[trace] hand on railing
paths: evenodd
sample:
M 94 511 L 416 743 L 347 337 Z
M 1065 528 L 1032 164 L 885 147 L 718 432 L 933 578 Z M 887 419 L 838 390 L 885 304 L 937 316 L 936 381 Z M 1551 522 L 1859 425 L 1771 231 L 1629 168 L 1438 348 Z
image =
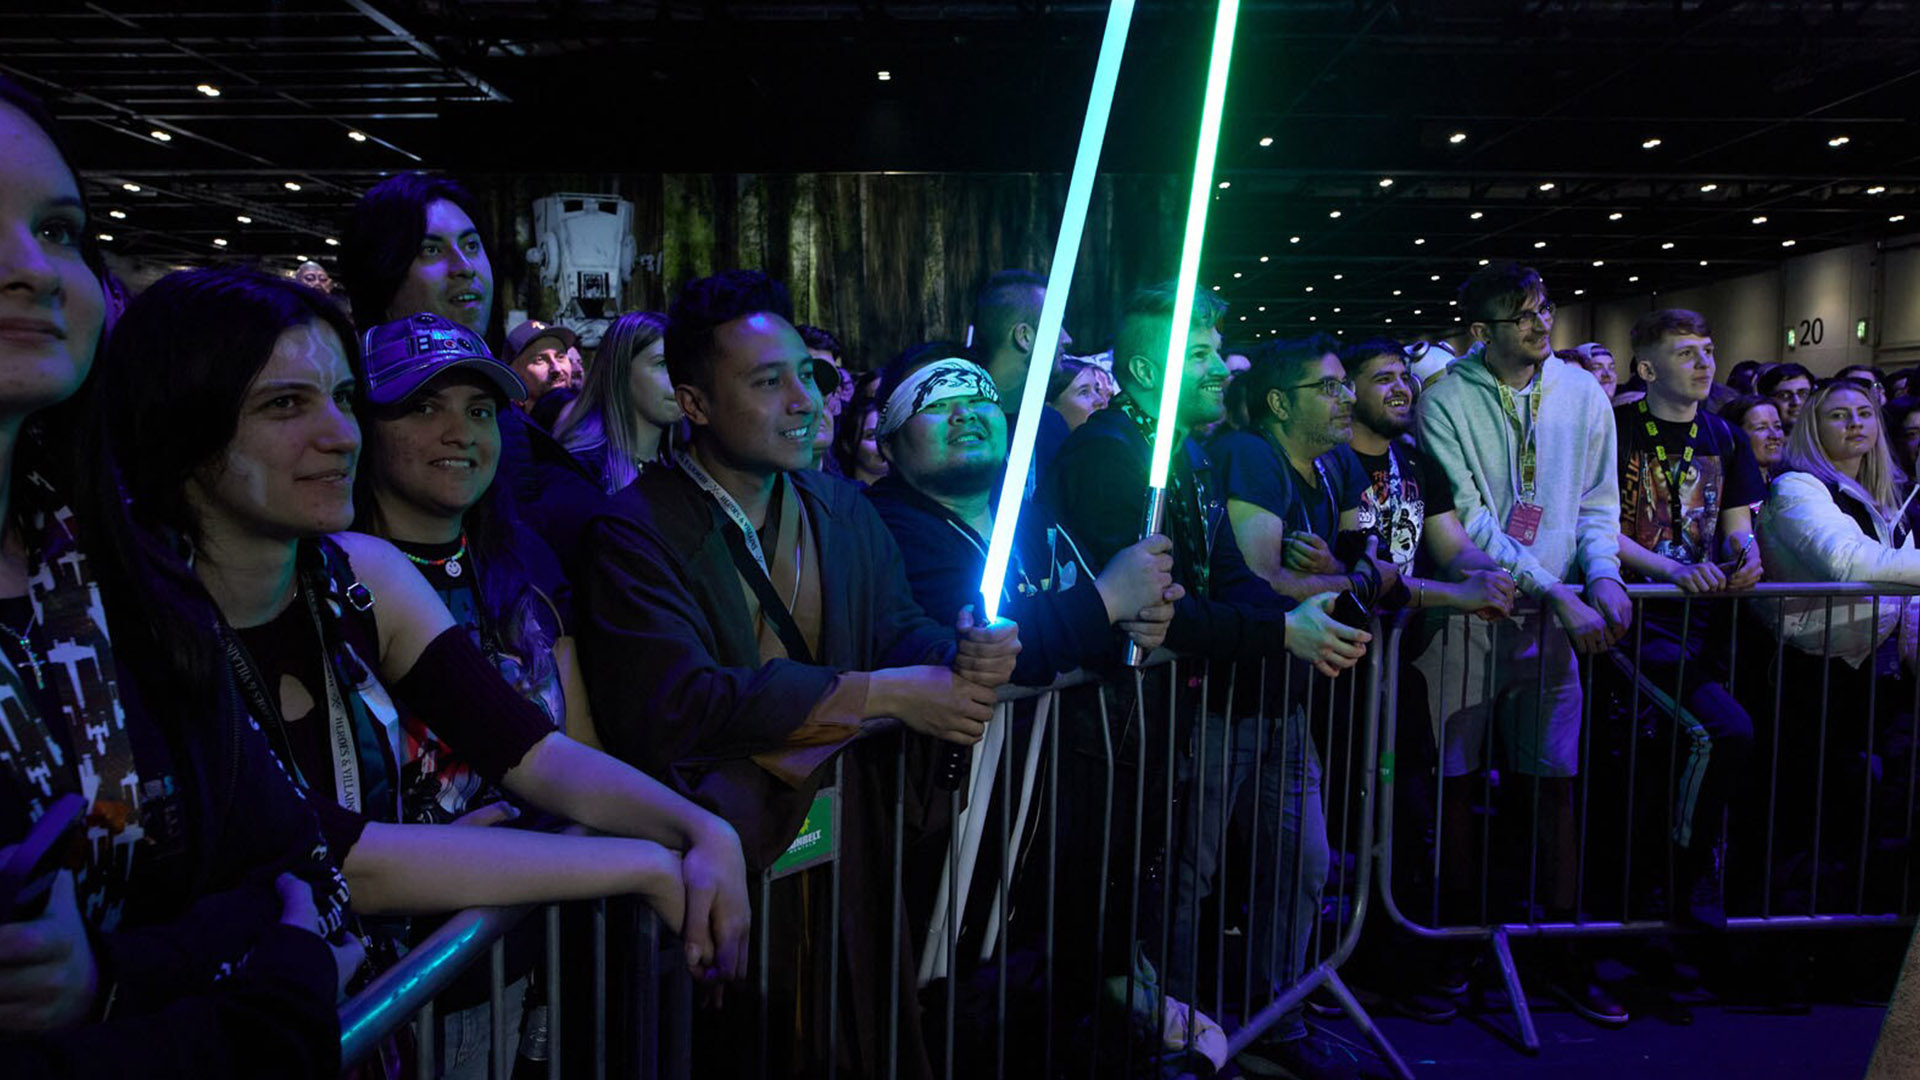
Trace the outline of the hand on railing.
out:
M 1590 605 L 1570 587 L 1564 584 L 1554 586 L 1547 594 L 1547 602 L 1571 639 L 1578 654 L 1594 654 L 1606 651 L 1625 634 L 1632 621 L 1632 603 L 1621 584 L 1611 579 L 1599 579 L 1586 585 L 1586 598 L 1594 603 Z
M 1509 572 L 1497 568 L 1484 570 L 1469 570 L 1464 573 L 1462 581 L 1455 586 L 1458 606 L 1488 621 L 1512 615 L 1518 595 L 1517 582 Z
M 715 827 L 698 836 L 680 861 L 685 885 L 684 927 L 682 931 L 689 970 L 704 983 L 736 980 L 745 977 L 751 916 L 747 891 L 744 855 L 737 835 L 732 828 L 715 818 Z
M 1310 597 L 1286 615 L 1286 648 L 1294 655 L 1313 664 L 1316 670 L 1330 677 L 1355 664 L 1364 656 L 1371 635 L 1363 630 L 1345 625 L 1333 617 L 1330 610 L 1338 594 L 1327 592 Z
M 868 715 L 896 717 L 912 731 L 964 746 L 971 746 L 983 737 L 986 723 L 991 720 L 997 700 L 996 693 L 949 668 L 929 665 L 879 670 L 869 675 Z
M 309 883 L 290 873 L 282 873 L 276 880 L 275 885 L 283 906 L 280 924 L 325 937 Z M 336 965 L 337 997 L 344 998 L 349 984 L 365 960 L 365 949 L 360 939 L 352 933 L 344 933 L 344 945 L 327 941 Z

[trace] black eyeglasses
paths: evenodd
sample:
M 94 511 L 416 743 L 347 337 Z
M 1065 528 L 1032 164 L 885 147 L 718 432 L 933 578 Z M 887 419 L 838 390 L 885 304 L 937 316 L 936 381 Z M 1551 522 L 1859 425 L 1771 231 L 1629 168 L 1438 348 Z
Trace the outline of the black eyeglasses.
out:
M 1551 301 L 1543 301 L 1536 309 L 1522 310 L 1518 315 L 1508 318 L 1483 318 L 1477 321 L 1491 325 L 1504 324 L 1513 324 L 1517 326 L 1538 321 L 1543 327 L 1550 325 L 1554 316 L 1555 304 Z
M 1289 391 L 1314 387 L 1322 396 L 1335 400 L 1343 389 L 1349 396 L 1355 394 L 1355 382 L 1351 379 L 1341 379 L 1327 377 L 1316 381 L 1283 388 Z

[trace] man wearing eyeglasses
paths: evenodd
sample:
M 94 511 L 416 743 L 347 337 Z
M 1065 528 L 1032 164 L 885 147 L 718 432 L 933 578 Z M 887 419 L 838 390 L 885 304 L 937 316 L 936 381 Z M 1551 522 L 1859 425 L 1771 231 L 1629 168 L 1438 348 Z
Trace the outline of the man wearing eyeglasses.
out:
M 1419 661 L 1430 685 L 1461 687 L 1465 706 L 1442 718 L 1443 776 L 1461 777 L 1497 763 L 1537 781 L 1521 792 L 1537 793 L 1545 902 L 1555 914 L 1572 914 L 1577 884 L 1573 778 L 1580 768 L 1581 689 L 1575 653 L 1601 653 L 1624 635 L 1634 614 L 1621 582 L 1615 426 L 1607 397 L 1590 373 L 1551 354 L 1552 303 L 1538 271 L 1509 262 L 1484 267 L 1460 287 L 1459 304 L 1482 356 L 1455 364 L 1453 376 L 1432 389 L 1419 404 L 1421 443 L 1449 477 L 1458 514 L 1473 542 L 1513 575 L 1522 594 L 1540 602 L 1542 612 L 1491 625 L 1472 620 Z M 1628 1016 L 1570 955 L 1549 982 L 1577 1011 L 1598 1024 L 1624 1024 Z M 1496 762 L 1480 761 L 1490 720 Z M 1547 612 L 1565 633 L 1552 630 Z

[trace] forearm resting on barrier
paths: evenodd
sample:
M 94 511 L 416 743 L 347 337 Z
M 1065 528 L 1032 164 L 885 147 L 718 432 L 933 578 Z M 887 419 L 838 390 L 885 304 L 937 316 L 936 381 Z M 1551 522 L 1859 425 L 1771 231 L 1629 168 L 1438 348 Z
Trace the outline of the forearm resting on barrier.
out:
M 342 864 L 357 909 L 371 915 L 437 913 L 478 906 L 499 906 L 633 894 L 642 897 L 676 933 L 681 927 L 684 905 L 681 860 L 674 852 L 655 842 L 621 837 L 560 835 L 511 829 L 370 823 Z

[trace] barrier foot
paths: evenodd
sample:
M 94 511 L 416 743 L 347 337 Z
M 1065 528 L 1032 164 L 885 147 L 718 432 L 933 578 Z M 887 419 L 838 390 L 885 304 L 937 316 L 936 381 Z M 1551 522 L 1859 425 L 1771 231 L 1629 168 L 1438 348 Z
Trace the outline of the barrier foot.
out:
M 1508 936 L 1504 928 L 1496 928 L 1491 939 L 1491 944 L 1500 968 L 1515 1016 L 1524 1050 L 1530 1054 L 1537 1054 L 1540 1049 L 1540 1041 L 1510 948 Z
M 1414 1073 L 1341 979 L 1335 970 L 1327 969 L 1323 986 L 1333 995 L 1348 1018 L 1372 1044 L 1383 1060 L 1399 1080 L 1415 1080 Z

